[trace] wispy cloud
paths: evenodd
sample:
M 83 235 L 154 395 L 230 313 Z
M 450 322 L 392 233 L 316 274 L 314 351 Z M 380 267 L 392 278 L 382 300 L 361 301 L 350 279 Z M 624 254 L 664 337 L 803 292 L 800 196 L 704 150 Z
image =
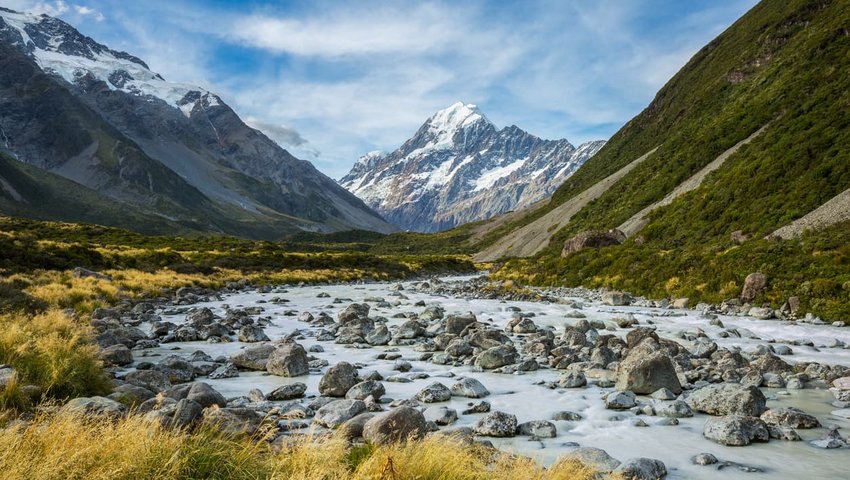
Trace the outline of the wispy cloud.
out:
M 475 103 L 498 125 L 515 124 L 544 138 L 566 138 L 575 143 L 609 136 L 650 101 L 656 92 L 695 52 L 753 5 L 757 0 L 635 0 L 492 2 L 486 0 L 413 2 L 259 2 L 255 0 L 211 3 L 198 0 L 149 0 L 131 3 L 120 0 L 39 2 L 12 0 L 12 4 L 24 4 L 62 15 L 99 40 L 139 56 L 170 80 L 199 84 L 219 93 L 244 119 L 297 154 L 305 156 L 331 176 L 340 177 L 362 153 L 375 149 L 392 150 L 409 137 L 430 114 L 458 100 Z M 98 21 L 93 9 L 108 20 Z

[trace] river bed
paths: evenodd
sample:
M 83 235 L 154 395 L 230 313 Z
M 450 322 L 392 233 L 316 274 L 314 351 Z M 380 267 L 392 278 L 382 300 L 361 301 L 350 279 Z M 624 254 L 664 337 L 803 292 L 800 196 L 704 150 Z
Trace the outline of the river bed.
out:
M 824 450 L 809 445 L 807 441 L 822 437 L 827 429 L 798 430 L 804 441 L 792 442 L 778 440 L 742 447 L 721 446 L 704 438 L 701 432 L 708 415 L 681 418 L 679 426 L 659 426 L 660 417 L 638 416 L 629 411 L 606 410 L 603 397 L 614 388 L 599 388 L 590 376 L 587 388 L 570 389 L 550 388 L 540 384 L 556 380 L 561 371 L 547 368 L 519 374 L 486 373 L 471 366 L 446 366 L 418 360 L 422 354 L 407 346 L 358 348 L 315 339 L 315 333 L 321 329 L 301 321 L 290 313 L 307 311 L 315 315 L 324 311 L 333 317 L 351 302 L 331 303 L 335 297 L 360 302 L 369 297 L 382 297 L 395 306 L 381 307 L 371 302 L 370 317 L 385 316 L 389 326 L 402 324 L 406 319 L 391 317 L 400 312 L 421 312 L 425 307 L 415 306 L 416 302 L 439 303 L 448 314 L 472 312 L 481 320 L 503 328 L 512 318 L 515 307 L 525 313 L 534 312 L 532 319 L 539 327 L 552 327 L 557 331 L 577 321 L 564 315 L 575 308 L 569 304 L 457 298 L 417 292 L 412 282 L 406 282 L 400 292 L 390 288 L 396 283 L 278 287 L 267 293 L 251 291 L 221 295 L 220 300 L 195 304 L 191 308 L 206 307 L 222 317 L 228 307 L 262 307 L 273 323 L 264 330 L 273 341 L 300 329 L 305 335 L 297 341 L 306 348 L 319 343 L 325 351 L 309 354 L 328 361 L 331 366 L 341 361 L 362 365 L 361 374 L 375 370 L 385 378 L 400 373 L 394 370 L 395 360 L 380 360 L 375 357 L 384 351 L 398 351 L 413 367 L 407 375 L 425 372 L 430 377 L 406 383 L 384 382 L 387 397 L 395 399 L 411 398 L 421 389 L 438 380 L 450 387 L 460 377 L 475 377 L 492 393 L 484 399 L 496 410 L 515 414 L 519 421 L 550 420 L 555 412 L 572 410 L 584 418 L 577 421 L 555 421 L 557 437 L 535 441 L 523 436 L 504 439 L 487 438 L 501 449 L 526 455 L 548 465 L 577 445 L 602 448 L 619 461 L 644 456 L 664 461 L 672 479 L 730 478 L 825 479 L 850 478 L 850 449 Z M 628 306 L 614 307 L 573 297 L 583 305 L 582 311 L 589 320 L 609 321 L 616 316 L 632 313 L 641 324 L 653 323 L 661 337 L 673 338 L 678 331 L 701 329 L 722 347 L 741 347 L 745 352 L 769 341 L 811 340 L 816 347 L 792 344 L 793 354 L 781 357 L 788 362 L 810 361 L 850 366 L 850 348 L 825 348 L 834 338 L 850 345 L 850 328 L 805 324 L 790 325 L 777 320 L 719 316 L 726 328 L 744 329 L 759 338 L 717 338 L 722 328 L 713 326 L 697 311 Z M 781 390 L 762 389 L 768 399 L 767 407 L 793 406 L 817 416 L 823 426 L 839 425 L 843 434 L 850 433 L 850 419 L 834 414 L 833 395 L 826 389 Z M 308 397 L 317 395 L 321 371 L 306 376 L 289 379 L 260 372 L 240 372 L 239 377 L 216 380 L 199 377 L 227 397 L 245 396 L 254 387 L 265 393 L 285 384 L 305 382 Z M 163 344 L 156 348 L 134 351 L 135 359 L 154 362 L 167 355 L 191 353 L 199 349 L 213 357 L 230 356 L 249 344 L 236 341 L 229 343 L 185 342 Z M 765 473 L 747 473 L 730 466 L 719 472 L 715 466 L 694 466 L 690 458 L 705 451 L 719 458 L 761 468 Z M 473 399 L 454 397 L 448 402 L 430 404 L 464 410 Z M 460 415 L 452 427 L 474 425 L 483 414 Z M 185 320 L 185 313 L 166 315 L 167 309 L 157 312 L 163 319 L 179 325 Z M 640 428 L 632 423 L 640 417 L 650 426 Z M 283 304 L 269 302 L 277 296 L 289 300 Z M 449 277 L 443 281 L 463 281 L 470 277 Z M 610 332 L 623 337 L 628 330 L 617 329 Z

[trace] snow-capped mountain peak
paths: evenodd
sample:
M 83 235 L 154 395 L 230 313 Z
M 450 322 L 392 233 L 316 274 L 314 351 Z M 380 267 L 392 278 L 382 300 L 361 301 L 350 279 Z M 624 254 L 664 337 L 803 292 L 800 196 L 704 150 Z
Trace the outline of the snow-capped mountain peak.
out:
M 566 140 L 543 140 L 513 125 L 499 130 L 473 105 L 459 102 L 430 116 L 413 137 L 391 154 L 373 152 L 360 158 L 340 183 L 392 222 L 407 230 L 434 231 L 489 217 L 534 203 L 548 195 L 602 146 L 605 142 L 589 142 L 576 148 Z
M 195 108 L 207 108 L 220 105 L 220 98 L 207 90 L 193 85 L 169 82 L 153 71 L 141 60 L 127 53 L 113 50 L 78 32 L 74 27 L 55 17 L 18 12 L 0 7 L 0 37 L 28 52 L 42 69 L 53 73 L 73 85 L 89 77 L 102 81 L 112 90 L 118 90 L 138 96 L 160 99 L 189 117 Z

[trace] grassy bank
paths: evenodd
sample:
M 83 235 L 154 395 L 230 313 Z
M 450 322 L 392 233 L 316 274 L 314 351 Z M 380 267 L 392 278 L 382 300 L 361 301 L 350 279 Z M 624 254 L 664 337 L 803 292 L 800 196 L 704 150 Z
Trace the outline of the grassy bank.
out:
M 446 436 L 403 445 L 350 447 L 344 439 L 333 437 L 302 437 L 277 447 L 264 439 L 227 436 L 210 429 L 200 428 L 193 433 L 165 429 L 134 416 L 117 422 L 85 420 L 67 413 L 54 416 L 40 416 L 31 424 L 0 430 L 0 471 L 6 479 L 44 480 L 58 478 L 83 478 L 91 480 L 204 478 L 209 479 L 301 479 L 308 480 L 381 479 L 412 479 L 505 480 L 522 479 L 581 480 L 594 478 L 592 470 L 575 462 L 565 460 L 546 470 L 530 460 L 463 444 Z

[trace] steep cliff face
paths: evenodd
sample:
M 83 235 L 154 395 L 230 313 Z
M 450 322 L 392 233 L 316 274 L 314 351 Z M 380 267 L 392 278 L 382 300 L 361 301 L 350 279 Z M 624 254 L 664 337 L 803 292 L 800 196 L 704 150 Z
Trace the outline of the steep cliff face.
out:
M 559 185 L 605 144 L 601 141 L 585 143 L 576 148 L 566 140 L 543 140 L 514 126 L 497 129 L 475 106 L 459 102 L 431 116 L 420 128 L 415 135 L 394 152 L 387 154 L 373 152 L 360 158 L 340 183 L 393 223 L 404 229 L 427 232 L 441 230 L 472 221 L 486 219 L 505 212 L 526 206 L 550 195 Z
M 0 112 L 0 148 L 18 160 L 70 179 L 117 202 L 130 204 L 154 214 L 191 225 L 193 229 L 269 238 L 298 229 L 329 231 L 356 228 L 388 232 L 395 229 L 361 201 L 305 161 L 297 159 L 260 132 L 247 126 L 220 97 L 200 87 L 169 82 L 150 70 L 142 60 L 97 43 L 56 18 L 24 14 L 0 8 Z

